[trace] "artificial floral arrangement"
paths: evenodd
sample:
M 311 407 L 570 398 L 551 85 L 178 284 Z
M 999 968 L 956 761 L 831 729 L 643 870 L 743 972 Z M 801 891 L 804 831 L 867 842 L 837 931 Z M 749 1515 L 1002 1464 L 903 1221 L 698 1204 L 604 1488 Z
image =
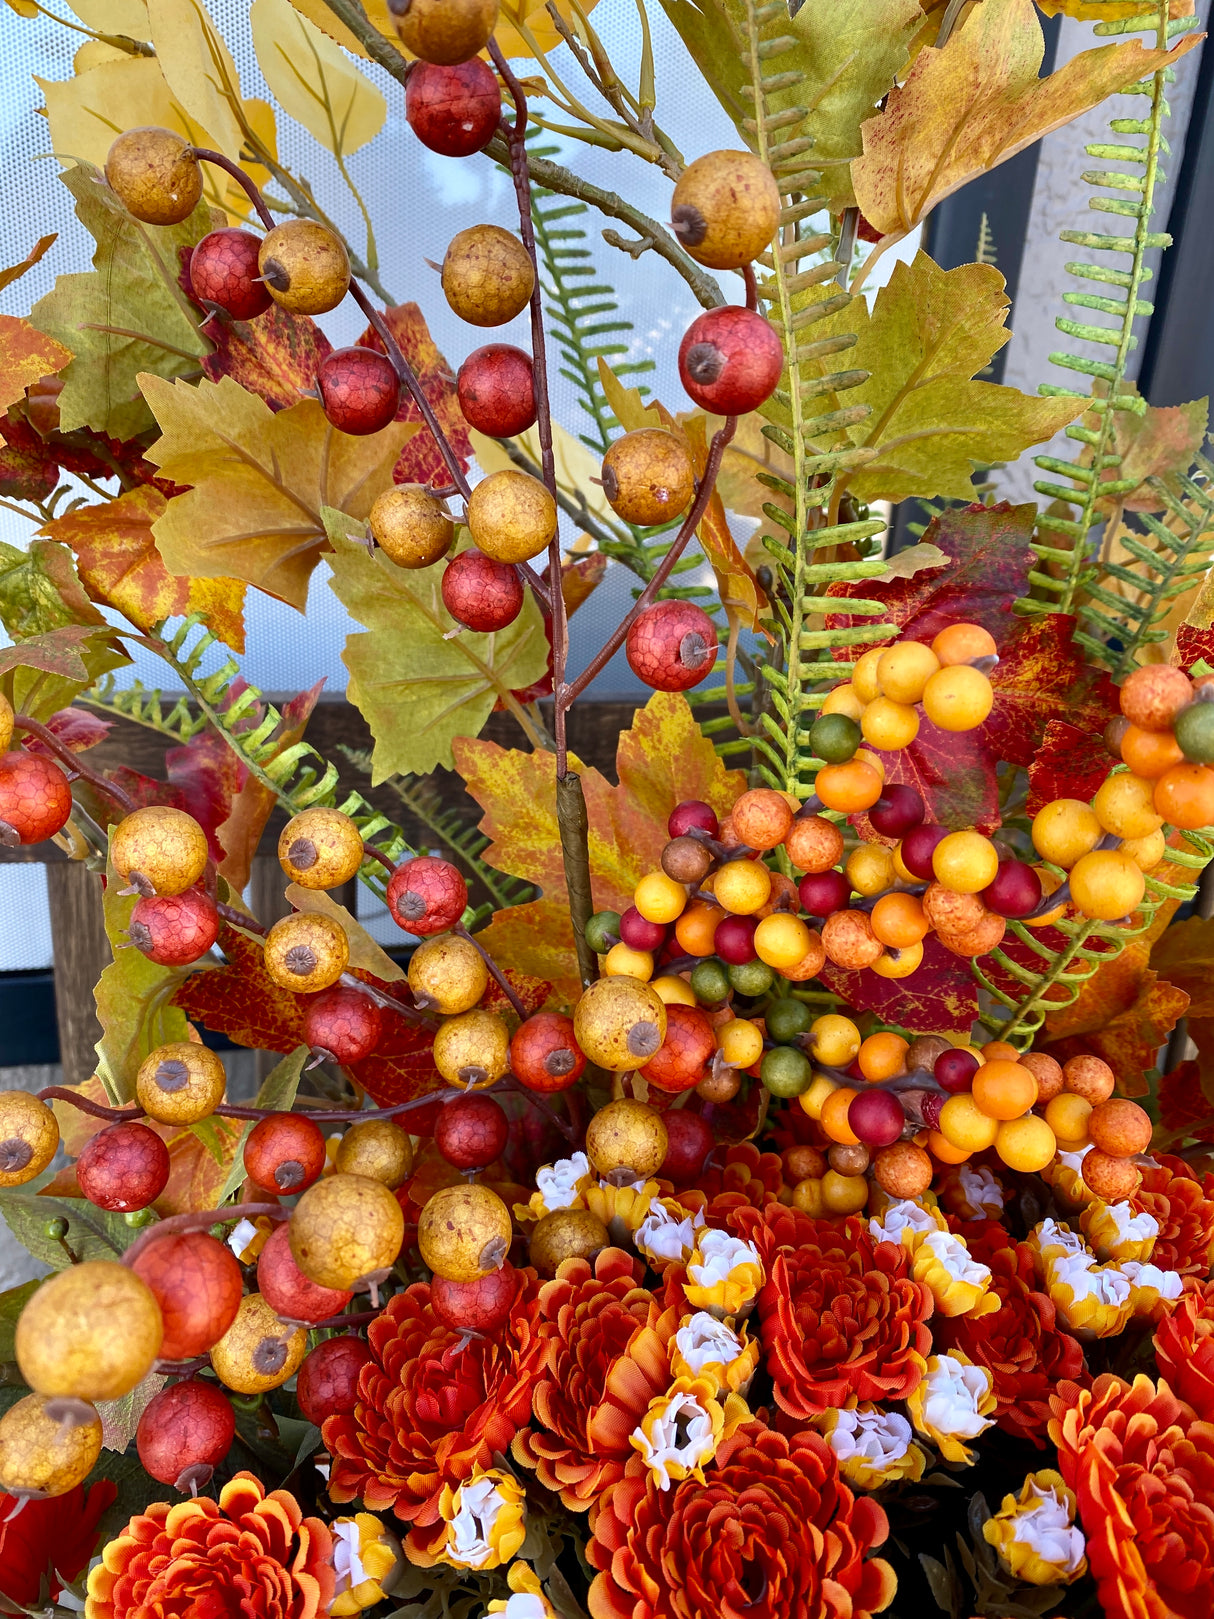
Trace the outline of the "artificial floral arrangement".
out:
M 113 958 L 95 989 L 102 1040 L 87 1084 L 0 1094 L 0 1214 L 51 1274 L 0 1297 L 0 1611 L 116 1618 L 392 1614 L 398 1619 L 865 1619 L 874 1613 L 1199 1619 L 1214 1576 L 1214 928 L 1196 887 L 1214 851 L 1214 499 L 1204 403 L 1157 410 L 1126 379 L 1145 281 L 1172 63 L 1200 39 L 1182 1 L 1040 0 L 1113 36 L 1040 79 L 1041 22 L 1024 0 L 661 0 L 738 133 L 738 149 L 683 155 L 661 127 L 644 0 L 639 87 L 623 82 L 580 0 L 252 0 L 252 41 L 271 93 L 345 167 L 387 117 L 367 62 L 402 85 L 408 125 L 432 152 L 503 166 L 518 198 L 518 227 L 461 230 L 441 265 L 442 294 L 472 329 L 530 314 L 531 350 L 489 341 L 449 371 L 417 307 L 387 294 L 369 217 L 360 255 L 278 154 L 274 108 L 243 96 L 231 53 L 200 0 L 77 0 L 75 76 L 43 87 L 52 146 L 97 254 L 0 332 L 3 497 L 38 526 L 29 546 L 0 553 L 0 833 L 9 845 L 51 840 L 98 875 Z M 921 251 L 867 301 L 869 267 L 956 188 L 1112 94 L 1136 97 L 1094 156 L 1096 229 L 1079 230 L 1059 376 L 1032 398 L 979 375 L 1008 336 L 1002 276 L 989 262 L 943 271 Z M 317 689 L 276 708 L 239 674 L 249 587 L 302 609 L 321 557 L 350 616 L 349 691 L 375 738 L 366 768 L 427 830 L 419 848 L 306 741 Z M 580 221 L 601 212 L 609 247 L 659 257 L 703 306 L 678 347 L 689 412 L 648 398 Z M 569 708 L 619 648 L 654 695 L 620 735 L 615 783 L 568 751 Z M 556 163 L 547 131 L 656 165 L 672 183 L 668 224 Z M 636 603 L 574 679 L 567 622 L 613 560 L 637 575 Z M 167 738 L 166 780 L 89 762 L 117 716 Z M 1065 430 L 1073 457 L 1040 456 L 1042 508 L 994 502 L 989 471 Z M 267 926 L 245 904 L 251 861 L 273 815 L 289 913 Z M 252 1105 L 234 1104 L 206 1033 L 281 1056 Z M 333 895 L 360 878 L 403 929 L 398 960 Z M 551 419 L 546 323 L 589 426 L 577 436 Z M 887 501 L 929 506 L 921 542 L 886 556 Z M 358 344 L 335 351 L 315 320 L 352 296 L 368 321 Z M 456 770 L 482 820 L 438 808 L 428 775 Z M 137 648 L 164 661 L 169 697 L 117 673 Z M 495 708 L 518 722 L 513 749 L 478 736 Z M 1163 1048 L 1184 1015 L 1196 1058 L 1167 1062 Z

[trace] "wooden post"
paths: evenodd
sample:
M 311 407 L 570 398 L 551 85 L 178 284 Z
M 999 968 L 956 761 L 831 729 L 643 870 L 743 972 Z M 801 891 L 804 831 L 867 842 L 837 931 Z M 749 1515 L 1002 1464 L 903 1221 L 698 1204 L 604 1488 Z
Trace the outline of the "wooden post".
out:
M 46 867 L 54 961 L 53 965 L 57 1023 L 64 1085 L 79 1085 L 89 1078 L 96 1070 L 95 1045 L 101 1033 L 95 1010 L 93 987 L 112 958 L 103 920 L 101 876 L 78 861 L 49 861 Z

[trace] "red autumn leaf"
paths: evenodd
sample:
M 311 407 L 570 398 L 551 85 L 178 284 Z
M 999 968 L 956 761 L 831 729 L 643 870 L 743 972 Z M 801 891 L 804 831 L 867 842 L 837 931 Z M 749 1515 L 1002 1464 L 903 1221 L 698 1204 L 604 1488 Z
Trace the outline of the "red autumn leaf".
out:
M 112 722 L 81 708 L 67 708 L 52 714 L 44 723 L 60 742 L 75 753 L 83 752 L 103 742 L 113 727 Z M 28 736 L 25 742 L 25 747 L 31 751 L 49 751 L 38 737 Z
M 170 750 L 165 754 L 165 765 L 169 783 L 184 807 L 206 831 L 213 858 L 220 864 L 225 858 L 226 846 L 218 833 L 231 816 L 233 803 L 248 773 L 236 754 L 218 734 L 208 728 L 181 747 Z
M 848 971 L 828 962 L 819 976 L 854 1011 L 871 1011 L 883 1022 L 919 1033 L 967 1031 L 978 1013 L 977 993 L 967 961 L 947 950 L 932 934 L 924 940 L 924 957 L 916 972 L 901 980 L 886 979 L 868 969 Z
M 925 717 L 921 717 L 919 731 L 913 742 L 904 749 L 881 753 L 888 784 L 906 784 L 918 790 L 925 803 L 927 819 L 957 830 L 972 827 L 987 833 L 1001 825 L 994 758 L 982 744 L 979 732 L 958 733 L 942 731 Z
M 382 318 L 416 375 L 424 393 L 463 470 L 468 466 L 472 452 L 466 424 L 458 404 L 453 371 L 434 343 L 418 304 L 410 302 L 383 310 Z M 428 428 L 424 427 L 404 445 L 393 474 L 395 483 L 425 482 L 450 483 L 449 473 Z M 421 422 L 421 413 L 409 395 L 402 390 L 402 403 L 395 419 L 404 422 Z M 383 343 L 369 326 L 356 342 L 384 353 Z
M 1106 749 L 1100 732 L 1094 733 L 1058 719 L 1051 719 L 1047 724 L 1041 741 L 1028 767 L 1029 792 L 1026 807 L 1027 815 L 1034 816 L 1045 804 L 1060 798 L 1076 798 L 1088 802 L 1110 772 L 1114 762 Z
M 91 679 L 83 658 L 83 652 L 94 638 L 106 634 L 95 624 L 66 624 L 28 637 L 15 644 L 0 648 L 0 677 L 16 668 L 31 668 L 62 679 L 84 683 Z
M 209 320 L 204 330 L 216 348 L 200 361 L 205 375 L 215 383 L 226 375 L 264 400 L 274 412 L 297 404 L 303 392 L 314 389 L 318 365 L 332 350 L 332 344 L 310 317 L 291 314 L 276 304 L 254 321 L 242 323 L 220 312 Z
M 831 585 L 829 597 L 879 600 L 886 605 L 885 619 L 898 627 L 901 637 L 929 642 L 944 628 L 959 621 L 980 624 L 1000 639 L 1006 631 L 1013 600 L 1028 593 L 1028 572 L 1037 562 L 1029 547 L 1038 511 L 1034 504 L 991 506 L 975 505 L 946 511 L 933 519 L 923 536 L 924 543 L 935 544 L 953 560 L 949 565 L 926 569 L 911 577 L 882 581 L 865 580 Z M 826 628 L 850 629 L 873 621 L 843 612 L 827 615 Z M 872 643 L 833 648 L 835 660 L 848 661 L 861 655 Z
M 507 967 L 501 967 L 503 972 L 523 1007 L 525 1015 L 529 1017 L 540 1010 L 545 1004 L 553 986 L 546 980 L 536 978 Z M 509 1016 L 515 1015 L 512 1004 L 494 980 L 490 979 L 486 993 L 479 1004 L 485 1009 Z
M 0 496 L 19 501 L 43 501 L 54 491 L 59 481 L 59 463 L 52 451 L 31 432 L 14 431 L 16 417 L 0 418 L 0 430 L 10 441 L 0 445 Z
M 1184 672 L 1190 672 L 1197 661 L 1204 660 L 1214 668 L 1214 627 L 1205 628 L 1189 623 L 1182 623 L 1177 629 L 1176 644 L 1177 661 Z
M 0 314 L 0 416 L 13 404 L 22 399 L 27 389 L 45 375 L 54 374 L 68 365 L 73 357 L 67 349 L 20 317 Z M 0 427 L 0 443 L 4 440 L 6 430 Z
M 990 675 L 995 697 L 992 713 L 979 729 L 979 736 L 996 758 L 1026 767 L 1032 764 L 1041 746 L 1048 723 L 1056 718 L 1099 738 L 1108 720 L 1119 712 L 1118 692 L 1105 672 L 1085 663 L 1073 637 L 1076 619 L 1068 614 L 1050 614 L 1016 620 L 1005 640 L 1000 641 L 999 662 Z
M 1166 1131 L 1176 1133 L 1178 1138 L 1214 1142 L 1214 1085 L 1204 1081 L 1203 1064 L 1194 1060 L 1187 1060 L 1159 1079 L 1157 1094 L 1161 1124 Z

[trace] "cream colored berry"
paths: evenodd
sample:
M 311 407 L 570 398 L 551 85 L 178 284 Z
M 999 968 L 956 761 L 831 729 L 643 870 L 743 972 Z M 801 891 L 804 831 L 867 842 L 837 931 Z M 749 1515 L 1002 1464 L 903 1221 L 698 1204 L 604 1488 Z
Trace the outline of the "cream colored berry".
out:
M 294 1262 L 305 1276 L 319 1285 L 343 1291 L 367 1284 L 385 1274 L 396 1261 L 404 1235 L 404 1217 L 396 1197 L 382 1182 L 359 1175 L 338 1173 L 318 1180 L 303 1194 L 291 1215 L 289 1237 Z
M 454 524 L 444 505 L 430 490 L 419 484 L 401 484 L 386 490 L 376 500 L 368 517 L 372 538 L 392 562 L 405 569 L 421 569 L 432 565 L 447 555 L 454 536 Z
M 455 315 L 477 327 L 495 327 L 512 319 L 528 306 L 534 286 L 534 270 L 530 257 L 518 238 L 500 227 L 483 223 L 460 232 L 451 240 L 442 265 L 442 288 Z
M 757 156 L 743 151 L 723 150 L 706 154 L 688 166 L 674 188 L 671 217 L 674 231 L 684 249 L 698 262 L 715 269 L 738 269 L 762 253 L 771 241 L 778 225 L 781 206 L 779 190 L 769 168 Z
M 22 1090 L 0 1091 L 0 1187 L 18 1186 L 33 1179 L 52 1161 L 59 1143 L 59 1127 L 52 1109 L 30 1093 Z
M 307 1350 L 308 1333 L 303 1327 L 290 1328 L 284 1325 L 272 1308 L 260 1294 L 254 1293 L 243 1297 L 235 1319 L 224 1335 L 210 1350 L 211 1364 L 221 1383 L 241 1395 L 254 1395 L 279 1387 L 296 1372 Z
M 309 219 L 292 219 L 276 226 L 267 233 L 259 251 L 259 270 L 274 301 L 291 314 L 318 315 L 333 309 L 344 300 L 350 281 L 350 267 L 345 247 L 340 238 L 327 227 Z
M 144 895 L 175 896 L 194 886 L 204 874 L 209 852 L 206 835 L 199 823 L 184 811 L 166 806 L 146 806 L 124 817 L 110 832 L 110 860 L 118 875 Z
M 482 553 L 501 563 L 513 564 L 530 560 L 544 551 L 557 531 L 557 509 L 552 495 L 541 481 L 527 473 L 507 468 L 489 475 L 473 489 L 467 504 L 467 523 L 474 543 Z
M 116 1261 L 84 1261 L 51 1277 L 31 1296 L 17 1322 L 14 1351 L 22 1377 L 37 1393 L 92 1401 L 117 1399 L 130 1392 L 152 1368 L 163 1339 L 163 1322 L 157 1299 L 133 1270 Z
M 81 1410 L 66 1422 L 56 1410 L 51 1397 L 34 1392 L 19 1400 L 0 1418 L 0 1491 L 15 1495 L 53 1497 L 65 1494 L 88 1477 L 100 1454 L 103 1434 L 100 1415 Z

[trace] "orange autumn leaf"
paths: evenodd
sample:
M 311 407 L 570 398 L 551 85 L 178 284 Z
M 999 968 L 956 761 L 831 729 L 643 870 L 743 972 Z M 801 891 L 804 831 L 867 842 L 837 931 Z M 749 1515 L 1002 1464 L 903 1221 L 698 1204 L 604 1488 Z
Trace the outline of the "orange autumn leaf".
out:
M 672 809 L 683 799 L 703 799 L 723 817 L 746 785 L 743 773 L 726 769 L 698 728 L 685 696 L 658 692 L 636 714 L 631 728 L 621 734 L 615 762 L 620 783 L 614 786 L 598 771 L 570 762 L 580 772 L 588 810 L 590 867 L 595 908 L 624 911 L 641 876 L 657 868 L 667 838 L 666 823 Z M 492 840 L 482 857 L 496 869 L 535 884 L 543 897 L 498 913 L 477 937 L 497 960 L 551 984 L 564 1001 L 576 998 L 579 988 L 555 807 L 555 758 L 552 753 L 507 750 L 482 739 L 456 740 L 455 761 L 470 793 L 485 811 L 479 826 Z
M 767 598 L 732 536 L 721 495 L 714 489 L 697 530 L 697 538 L 713 570 L 721 602 L 731 622 L 736 618 L 748 629 L 760 631 L 760 611 L 767 607 Z M 702 414 L 685 418 L 679 425 L 690 450 L 697 479 L 703 478 L 708 456 L 707 420 Z
M 72 354 L 53 339 L 32 326 L 23 318 L 0 314 L 0 419 L 12 404 L 23 398 L 25 390 L 44 376 L 55 374 L 71 362 Z M 6 442 L 0 425 L 0 444 Z
M 243 603 L 246 586 L 235 579 L 192 579 L 170 575 L 155 545 L 151 526 L 162 517 L 169 503 L 155 487 L 144 484 L 102 504 L 82 507 L 46 524 L 40 532 L 67 545 L 76 554 L 78 575 L 94 601 L 117 609 L 142 631 L 167 618 L 197 612 L 206 618 L 213 632 L 236 651 L 244 651 Z

